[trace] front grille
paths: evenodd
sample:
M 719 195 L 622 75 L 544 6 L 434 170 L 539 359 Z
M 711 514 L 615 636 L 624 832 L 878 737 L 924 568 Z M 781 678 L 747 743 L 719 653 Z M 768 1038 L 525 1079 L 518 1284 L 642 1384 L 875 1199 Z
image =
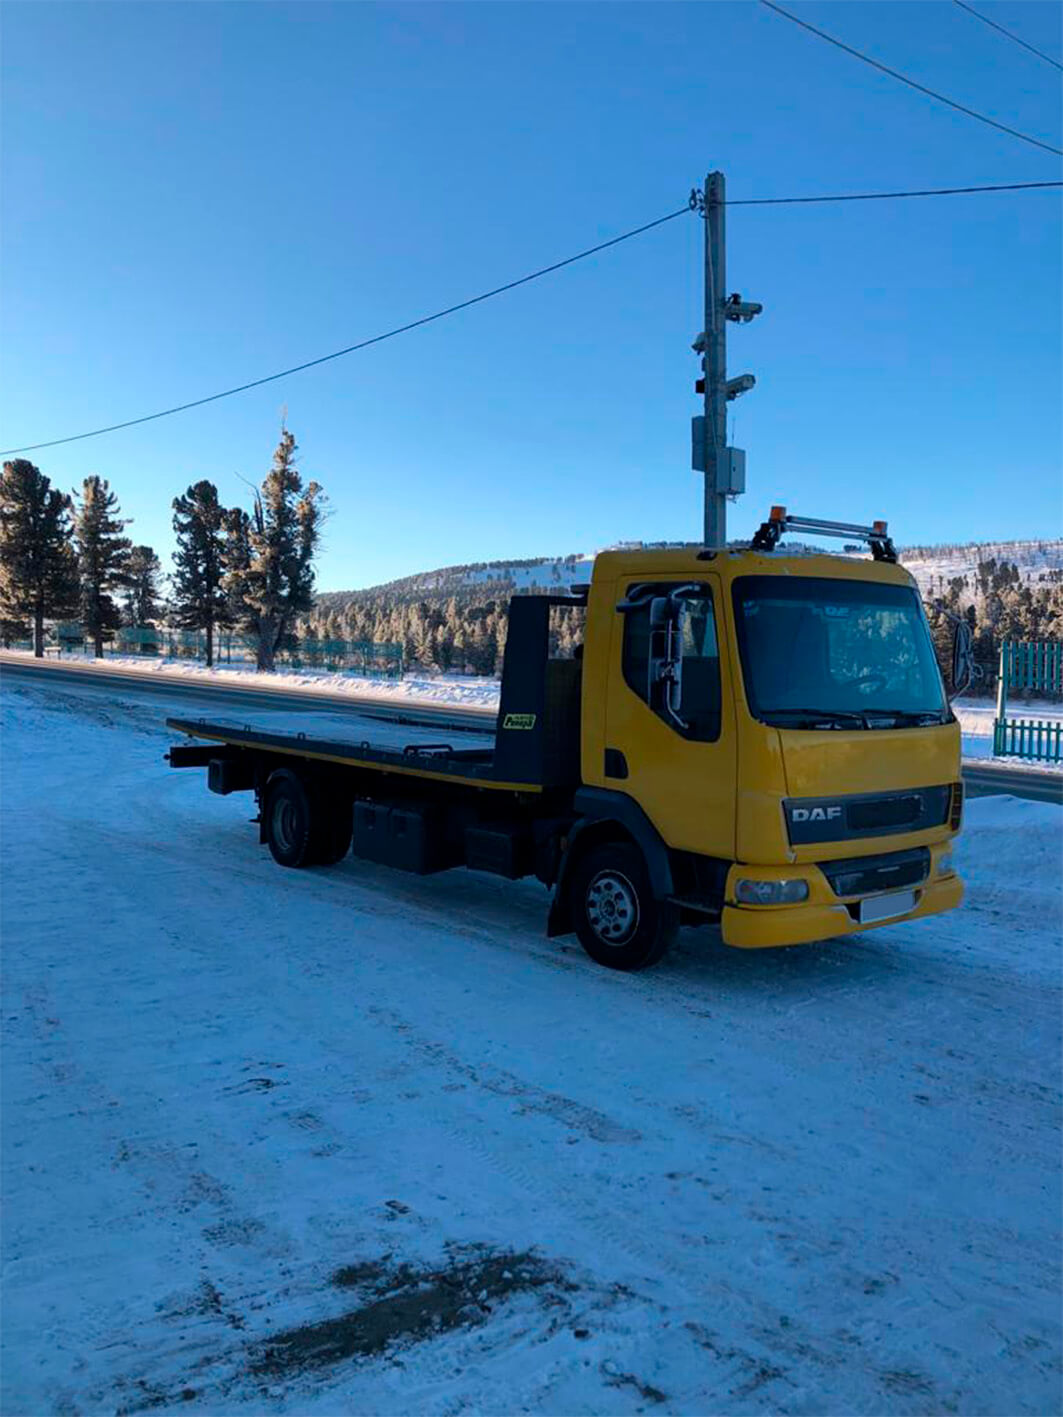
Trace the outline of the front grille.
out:
M 827 879 L 836 895 L 843 897 L 869 894 L 920 884 L 928 877 L 930 866 L 930 851 L 925 847 L 906 851 L 820 863 L 819 867 Z
M 839 841 L 857 838 L 920 831 L 944 825 L 955 806 L 954 786 L 940 785 L 905 791 L 820 798 L 787 799 L 783 804 L 790 842 L 794 845 Z
M 920 795 L 913 794 L 902 796 L 850 803 L 847 814 L 847 820 L 850 827 L 857 830 L 864 830 L 885 827 L 909 826 L 919 819 L 922 809 L 922 801 Z

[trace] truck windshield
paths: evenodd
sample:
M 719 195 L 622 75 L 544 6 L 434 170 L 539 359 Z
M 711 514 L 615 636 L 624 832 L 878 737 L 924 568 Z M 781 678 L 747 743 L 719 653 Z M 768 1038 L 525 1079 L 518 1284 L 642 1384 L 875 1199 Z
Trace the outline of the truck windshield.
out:
M 757 576 L 736 579 L 732 591 L 747 697 L 752 714 L 766 723 L 795 728 L 900 728 L 948 721 L 951 717 L 921 603 L 914 588 L 869 582 L 807 577 Z

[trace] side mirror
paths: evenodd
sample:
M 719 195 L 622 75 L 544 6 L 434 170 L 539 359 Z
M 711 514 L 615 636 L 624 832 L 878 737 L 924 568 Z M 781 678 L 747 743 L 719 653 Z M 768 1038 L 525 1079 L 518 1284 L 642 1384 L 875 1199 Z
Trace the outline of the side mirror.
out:
M 650 603 L 649 701 L 651 706 L 663 708 L 682 730 L 686 731 L 688 725 L 679 712 L 682 696 L 682 645 L 683 627 L 687 613 L 687 606 L 674 595 L 653 597 Z
M 952 650 L 951 670 L 952 688 L 949 698 L 953 698 L 963 693 L 970 685 L 975 676 L 975 669 L 973 649 L 973 636 L 968 620 L 958 617 L 955 626 Z
M 654 596 L 650 601 L 649 619 L 651 632 L 662 630 L 666 629 L 674 617 L 675 613 L 670 596 Z

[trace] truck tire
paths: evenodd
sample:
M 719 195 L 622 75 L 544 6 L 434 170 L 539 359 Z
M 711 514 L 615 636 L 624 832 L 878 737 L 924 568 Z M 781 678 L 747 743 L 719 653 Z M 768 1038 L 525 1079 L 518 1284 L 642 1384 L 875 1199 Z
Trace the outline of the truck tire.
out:
M 264 812 L 267 844 L 274 859 L 281 867 L 300 868 L 315 864 L 317 858 L 315 851 L 314 813 L 310 797 L 305 786 L 296 773 L 282 769 L 272 775 L 267 785 Z
M 272 775 L 267 785 L 265 807 L 266 839 L 274 860 L 283 867 L 302 868 L 315 865 L 333 865 L 345 856 L 350 846 L 352 830 L 352 812 L 348 803 L 327 801 L 322 794 L 291 770 L 281 769 Z
M 678 910 L 668 902 L 656 901 L 641 852 L 630 842 L 609 842 L 589 850 L 573 867 L 569 885 L 571 917 L 578 937 L 587 954 L 602 966 L 625 971 L 638 971 L 659 962 L 678 933 Z

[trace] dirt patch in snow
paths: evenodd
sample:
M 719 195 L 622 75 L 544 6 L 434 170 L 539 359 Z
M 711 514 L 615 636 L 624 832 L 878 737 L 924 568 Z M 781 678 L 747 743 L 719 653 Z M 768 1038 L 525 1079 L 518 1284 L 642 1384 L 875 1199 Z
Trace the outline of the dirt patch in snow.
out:
M 340 1289 L 363 1289 L 366 1302 L 336 1318 L 297 1327 L 273 1336 L 252 1358 L 251 1372 L 260 1376 L 289 1376 L 302 1370 L 336 1364 L 345 1360 L 375 1355 L 393 1343 L 423 1340 L 459 1327 L 480 1324 L 492 1313 L 492 1306 L 522 1292 L 571 1290 L 576 1287 L 554 1266 L 530 1252 L 504 1252 L 467 1258 L 436 1270 L 419 1269 L 404 1264 L 390 1269 L 384 1261 L 347 1266 L 334 1272 L 331 1283 Z
M 371 1359 L 392 1346 L 406 1347 L 455 1330 L 483 1325 L 500 1305 L 519 1294 L 536 1293 L 543 1308 L 565 1308 L 565 1296 L 580 1289 L 560 1268 L 532 1252 L 492 1251 L 482 1247 L 457 1246 L 448 1249 L 449 1261 L 437 1269 L 392 1262 L 392 1254 L 340 1267 L 330 1277 L 330 1287 L 358 1295 L 359 1305 L 336 1317 L 294 1327 L 255 1341 L 204 1356 L 183 1377 L 166 1384 L 141 1377 L 122 1377 L 115 1382 L 116 1417 L 202 1400 L 216 1401 L 239 1391 L 250 1376 L 261 1395 L 271 1385 L 361 1359 Z M 231 1327 L 244 1328 L 244 1320 L 231 1312 L 215 1284 L 205 1280 L 190 1302 L 166 1312 L 168 1319 L 198 1315 L 221 1318 Z

